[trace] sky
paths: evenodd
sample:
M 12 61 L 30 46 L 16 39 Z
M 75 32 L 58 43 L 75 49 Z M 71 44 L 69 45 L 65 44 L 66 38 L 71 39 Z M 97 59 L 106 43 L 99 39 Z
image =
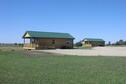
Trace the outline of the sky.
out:
M 121 39 L 126 40 L 126 0 L 0 0 L 0 42 L 3 43 L 22 43 L 23 41 L 22 37 L 25 32 L 29 30 L 36 31 L 54 32 L 58 32 L 69 33 L 75 37 L 75 42 L 79 41 L 85 38 L 101 38 L 105 40 L 107 42 L 109 41 L 114 42 Z

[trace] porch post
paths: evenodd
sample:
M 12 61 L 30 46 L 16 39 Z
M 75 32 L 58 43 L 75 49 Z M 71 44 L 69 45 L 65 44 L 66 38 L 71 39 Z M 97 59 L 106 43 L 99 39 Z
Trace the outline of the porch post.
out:
M 25 37 L 24 39 L 24 45 L 25 43 Z
M 74 39 L 72 39 L 72 50 L 74 47 Z
M 24 43 L 23 48 L 25 45 L 25 37 L 24 39 Z
M 32 38 L 30 38 L 30 47 L 32 47 Z

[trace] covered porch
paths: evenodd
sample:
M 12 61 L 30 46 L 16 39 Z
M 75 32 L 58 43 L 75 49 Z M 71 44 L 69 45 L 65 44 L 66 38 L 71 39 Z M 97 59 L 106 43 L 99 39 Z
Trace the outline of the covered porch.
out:
M 90 41 L 84 41 L 83 43 L 82 41 L 83 47 L 92 47 L 92 45 Z
M 35 38 L 24 38 L 24 43 L 23 48 L 26 49 L 36 49 L 38 46 L 37 42 L 35 42 Z

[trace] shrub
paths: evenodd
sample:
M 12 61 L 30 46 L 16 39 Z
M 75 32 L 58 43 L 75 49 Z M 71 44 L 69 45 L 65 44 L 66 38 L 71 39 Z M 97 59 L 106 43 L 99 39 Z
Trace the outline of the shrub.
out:
M 61 49 L 70 49 L 70 47 L 66 46 L 62 46 Z
M 82 44 L 80 40 L 79 42 L 75 43 L 75 46 L 80 47 L 82 46 Z

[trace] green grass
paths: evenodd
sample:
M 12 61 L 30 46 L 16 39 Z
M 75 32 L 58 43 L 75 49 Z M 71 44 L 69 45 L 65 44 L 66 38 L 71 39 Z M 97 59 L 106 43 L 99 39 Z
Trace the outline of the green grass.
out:
M 51 54 L 41 53 L 36 56 L 33 55 L 35 54 L 29 55 L 27 55 L 33 53 L 30 51 L 24 53 L 24 51 L 18 52 L 20 51 L 0 51 L 0 84 L 126 84 L 126 58 L 124 57 L 88 57 L 68 56 L 60 56 Z

